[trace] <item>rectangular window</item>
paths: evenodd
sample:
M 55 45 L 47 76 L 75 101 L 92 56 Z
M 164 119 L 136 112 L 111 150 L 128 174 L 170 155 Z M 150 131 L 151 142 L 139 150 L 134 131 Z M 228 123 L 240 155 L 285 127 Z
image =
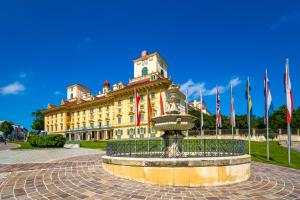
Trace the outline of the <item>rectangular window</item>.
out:
M 151 93 L 151 99 L 154 99 L 155 97 L 155 93 Z
M 106 121 L 106 125 L 108 128 L 109 124 L 109 121 Z
M 98 124 L 99 127 L 102 127 L 102 123 L 100 121 Z
M 144 99 L 144 95 L 142 93 L 140 96 L 140 100 L 143 101 Z
M 118 105 L 121 106 L 122 102 L 121 100 L 118 100 Z
M 118 118 L 118 124 L 121 124 L 121 119 L 123 118 L 119 117 Z
M 130 117 L 130 123 L 133 123 L 134 121 L 134 116 L 132 114 Z
M 144 121 L 144 114 L 141 114 L 141 121 Z
M 134 103 L 133 102 L 133 97 L 131 95 L 130 100 L 130 104 Z

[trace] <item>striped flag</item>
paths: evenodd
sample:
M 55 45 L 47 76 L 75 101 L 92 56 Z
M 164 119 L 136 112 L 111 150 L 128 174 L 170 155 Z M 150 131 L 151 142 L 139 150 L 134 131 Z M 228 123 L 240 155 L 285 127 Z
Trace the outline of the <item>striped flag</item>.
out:
M 248 78 L 246 86 L 246 93 L 245 97 L 247 100 L 247 111 L 249 119 L 250 122 L 251 120 L 253 115 L 252 114 L 252 101 L 250 93 L 251 91 L 250 83 L 249 78 Z
M 160 93 L 160 115 L 164 115 L 164 107 L 163 100 L 161 92 Z
M 266 126 L 268 122 L 268 118 L 271 113 L 273 109 L 272 98 L 270 90 L 270 86 L 268 77 L 267 70 L 265 72 L 264 83 L 264 87 L 265 103 L 265 114 L 264 121 Z
M 135 108 L 136 122 L 136 126 L 140 126 L 141 117 L 140 106 L 140 96 L 137 91 L 136 89 L 135 94 Z
M 287 123 L 290 124 L 292 119 L 292 113 L 294 106 L 292 94 L 292 89 L 290 80 L 289 71 L 289 62 L 287 58 L 286 61 L 286 67 L 284 77 L 284 82 L 286 97 L 286 110 L 287 108 L 286 117 Z
M 149 128 L 152 128 L 152 123 L 153 113 L 153 109 L 152 102 L 148 91 L 148 116 Z
M 234 100 L 233 93 L 233 89 L 231 81 L 230 83 L 230 89 L 231 105 L 231 111 L 230 120 L 230 124 L 233 128 L 234 127 L 236 126 L 235 113 Z
M 201 118 L 201 123 L 200 121 L 201 124 L 200 125 L 202 129 L 204 125 L 203 118 L 203 103 L 202 92 L 200 89 L 200 106 L 199 104 L 200 108 Z
M 186 91 L 186 102 L 185 102 L 186 104 L 185 111 L 187 115 L 188 113 L 189 109 L 188 111 L 189 107 L 189 106 L 188 102 L 189 104 L 188 99 L 188 88 Z
M 216 90 L 216 111 L 217 109 L 216 118 L 216 123 L 217 127 L 222 127 L 221 117 L 220 102 L 220 94 L 219 87 L 217 87 Z

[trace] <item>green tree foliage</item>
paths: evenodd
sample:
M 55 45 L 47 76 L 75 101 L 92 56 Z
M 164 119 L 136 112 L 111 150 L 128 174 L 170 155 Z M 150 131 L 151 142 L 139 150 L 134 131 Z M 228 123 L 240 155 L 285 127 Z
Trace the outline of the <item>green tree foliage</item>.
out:
M 286 124 L 286 109 L 285 104 L 278 109 L 279 110 L 274 110 L 272 114 L 269 117 L 269 127 L 272 129 L 286 129 L 287 125 Z M 215 130 L 216 115 L 211 115 L 211 116 L 203 114 L 203 117 L 204 125 L 203 129 L 210 130 Z M 247 129 L 248 127 L 248 121 L 247 114 L 243 115 L 236 115 L 236 128 L 241 129 Z M 264 123 L 264 117 L 257 116 L 253 116 L 252 120 L 251 121 L 251 127 L 253 128 L 262 129 L 266 128 L 265 124 Z M 300 128 L 300 106 L 299 108 L 293 111 L 292 121 L 291 126 L 293 128 Z M 194 129 L 200 129 L 200 111 L 193 109 L 189 111 L 189 113 L 197 118 Z M 229 117 L 222 115 L 222 129 L 229 129 L 231 128 L 230 124 Z
M 13 130 L 14 130 L 12 125 L 13 125 L 12 123 L 8 121 L 5 121 L 1 123 L 0 126 L 0 131 L 4 133 L 5 135 L 6 138 L 8 134 L 9 136 Z
M 42 111 L 41 110 L 37 110 L 33 112 L 32 113 L 32 117 L 33 115 L 34 119 L 32 123 L 32 127 L 31 125 L 32 129 L 33 129 L 39 132 L 42 130 L 44 130 L 44 115 Z

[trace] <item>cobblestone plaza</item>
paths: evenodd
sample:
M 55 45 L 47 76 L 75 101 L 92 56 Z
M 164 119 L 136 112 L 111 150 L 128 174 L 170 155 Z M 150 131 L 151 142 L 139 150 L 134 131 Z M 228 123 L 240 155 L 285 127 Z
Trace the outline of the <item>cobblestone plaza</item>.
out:
M 116 177 L 103 170 L 101 156 L 104 154 L 98 153 L 99 154 L 84 155 L 57 160 L 49 162 L 33 163 L 0 164 L 0 170 L 2 177 L 0 175 L 0 199 L 211 199 L 209 200 L 218 199 L 300 199 L 300 171 L 288 168 L 258 163 L 253 162 L 251 166 L 251 175 L 250 179 L 242 183 L 218 187 L 167 187 L 157 186 L 131 181 Z

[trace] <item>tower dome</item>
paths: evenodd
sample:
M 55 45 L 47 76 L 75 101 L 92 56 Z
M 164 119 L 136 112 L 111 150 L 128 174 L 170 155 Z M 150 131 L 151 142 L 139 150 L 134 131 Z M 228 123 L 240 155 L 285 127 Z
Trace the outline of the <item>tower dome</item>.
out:
M 110 84 L 108 80 L 105 80 L 104 85 L 104 87 L 110 87 Z

